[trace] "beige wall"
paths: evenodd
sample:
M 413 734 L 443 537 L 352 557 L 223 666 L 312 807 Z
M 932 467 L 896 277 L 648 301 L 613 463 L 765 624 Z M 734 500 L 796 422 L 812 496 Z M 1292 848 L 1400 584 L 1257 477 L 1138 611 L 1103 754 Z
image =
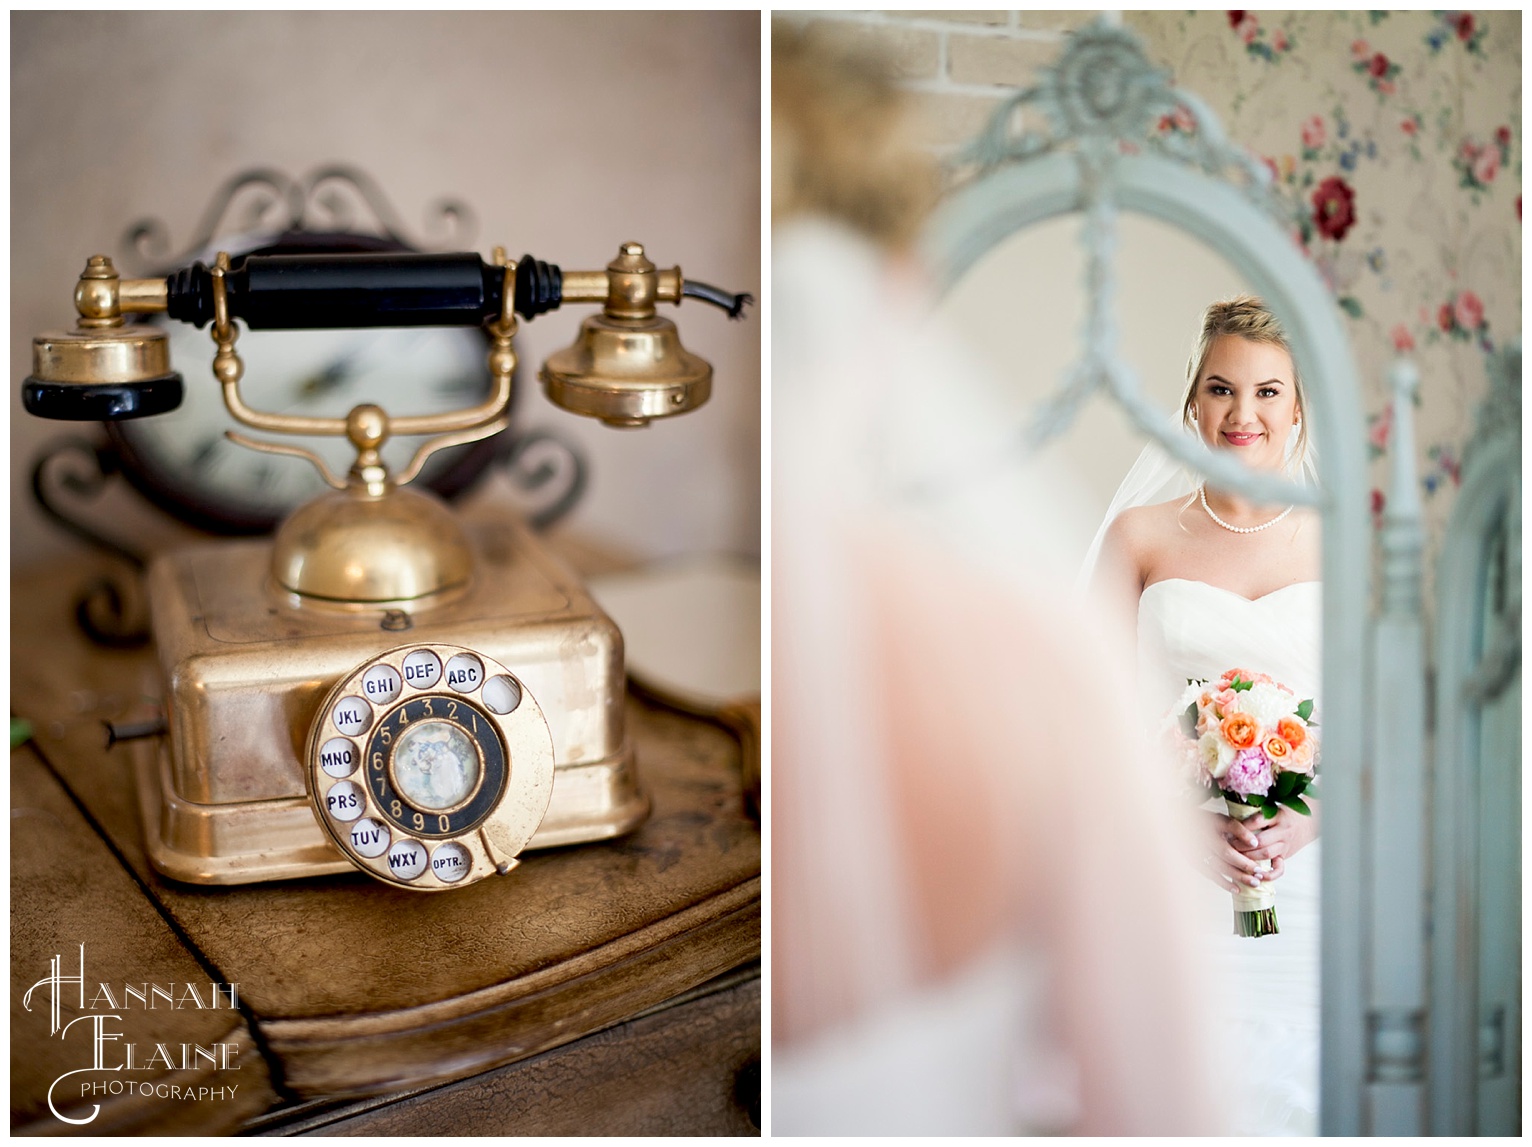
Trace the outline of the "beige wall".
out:
M 760 294 L 760 26 L 758 13 L 259 12 L 255 13 L 57 13 L 18 13 L 12 16 L 12 562 L 23 565 L 74 546 L 31 508 L 28 475 L 41 444 L 80 429 L 27 417 L 19 407 L 19 380 L 30 370 L 30 336 L 69 323 L 74 278 L 93 251 L 121 255 L 124 228 L 149 215 L 165 222 L 176 250 L 188 243 L 215 190 L 237 171 L 270 165 L 296 178 L 327 162 L 349 162 L 371 173 L 417 236 L 432 202 L 451 196 L 471 204 L 481 221 L 472 245 L 485 255 L 496 243 L 569 267 L 601 267 L 627 238 L 643 240 L 656 261 L 718 285 Z M 535 393 L 521 405 L 527 425 L 549 427 L 580 444 L 592 464 L 592 485 L 573 523 L 651 556 L 706 549 L 757 552 L 760 532 L 760 311 L 737 325 L 712 308 L 691 302 L 675 313 L 686 344 L 715 365 L 714 398 L 698 412 L 636 432 L 615 431 L 559 410 Z M 561 312 L 522 326 L 520 354 L 531 367 L 572 338 L 581 314 Z M 146 533 L 164 529 L 149 510 L 135 517 L 135 495 L 117 492 L 103 505 L 103 519 Z

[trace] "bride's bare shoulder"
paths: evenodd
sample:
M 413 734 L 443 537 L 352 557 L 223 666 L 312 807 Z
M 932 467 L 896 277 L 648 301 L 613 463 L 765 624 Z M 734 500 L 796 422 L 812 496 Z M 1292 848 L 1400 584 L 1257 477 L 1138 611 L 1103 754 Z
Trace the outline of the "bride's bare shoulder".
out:
M 1121 512 L 1109 527 L 1109 534 L 1118 545 L 1129 552 L 1137 551 L 1145 545 L 1151 545 L 1171 530 L 1176 529 L 1187 506 L 1187 499 L 1183 497 L 1151 505 L 1130 508 Z

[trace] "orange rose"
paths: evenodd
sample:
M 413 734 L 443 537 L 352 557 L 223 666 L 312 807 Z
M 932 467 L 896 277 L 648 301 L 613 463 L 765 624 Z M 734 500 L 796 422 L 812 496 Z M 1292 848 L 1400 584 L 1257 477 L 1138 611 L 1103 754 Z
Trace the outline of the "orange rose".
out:
M 1271 736 L 1265 741 L 1263 748 L 1267 756 L 1271 760 L 1274 770 L 1283 771 L 1291 764 L 1292 749 L 1288 742 L 1279 736 Z
M 1277 734 L 1292 747 L 1296 749 L 1304 744 L 1309 738 L 1307 731 L 1303 722 L 1294 717 L 1284 716 L 1277 721 Z
M 1237 750 L 1247 749 L 1254 745 L 1259 734 L 1259 724 L 1253 716 L 1243 713 L 1234 713 L 1224 719 L 1221 730 L 1226 741 Z
M 1294 747 L 1291 760 L 1287 767 L 1286 771 L 1312 773 L 1315 761 L 1316 742 L 1314 738 L 1310 737 L 1302 745 Z

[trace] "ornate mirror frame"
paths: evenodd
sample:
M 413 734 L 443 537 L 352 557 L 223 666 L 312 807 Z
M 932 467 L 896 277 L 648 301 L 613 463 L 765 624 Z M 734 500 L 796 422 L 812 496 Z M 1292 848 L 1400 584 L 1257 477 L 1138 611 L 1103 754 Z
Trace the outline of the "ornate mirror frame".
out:
M 1038 84 L 1007 101 L 959 161 L 968 171 L 932 217 L 922 246 L 945 291 L 1000 242 L 1021 229 L 1065 214 L 1082 213 L 1088 319 L 1078 365 L 1037 414 L 1031 440 L 1038 444 L 1065 428 L 1085 400 L 1099 390 L 1119 405 L 1142 433 L 1212 479 L 1249 497 L 1319 504 L 1323 517 L 1323 704 L 1325 736 L 1322 968 L 1321 1129 L 1323 1134 L 1410 1133 L 1424 1110 L 1425 1008 L 1423 743 L 1425 699 L 1420 587 L 1422 540 L 1418 498 L 1404 497 L 1383 524 L 1383 613 L 1373 616 L 1370 594 L 1373 539 L 1359 380 L 1335 300 L 1298 247 L 1261 162 L 1228 143 L 1208 107 L 1150 65 L 1133 34 L 1101 21 L 1076 33 L 1058 61 L 1040 72 Z M 1314 415 L 1311 423 L 1324 465 L 1319 495 L 1213 454 L 1169 430 L 1166 415 L 1149 402 L 1116 352 L 1112 263 L 1115 219 L 1120 210 L 1139 212 L 1169 224 L 1221 253 L 1284 322 Z M 1181 107 L 1192 115 L 1196 131 L 1159 137 L 1151 129 L 1158 117 Z M 1413 371 L 1402 363 L 1392 381 L 1400 393 L 1413 387 Z M 1399 688 L 1385 719 L 1378 702 Z M 1410 441 L 1406 422 L 1398 427 L 1399 441 Z
M 1513 342 L 1490 360 L 1490 390 L 1465 456 L 1462 483 L 1452 510 L 1438 565 L 1435 628 L 1435 780 L 1432 806 L 1433 852 L 1429 1130 L 1431 1134 L 1516 1135 L 1521 1131 L 1521 720 L 1521 352 Z

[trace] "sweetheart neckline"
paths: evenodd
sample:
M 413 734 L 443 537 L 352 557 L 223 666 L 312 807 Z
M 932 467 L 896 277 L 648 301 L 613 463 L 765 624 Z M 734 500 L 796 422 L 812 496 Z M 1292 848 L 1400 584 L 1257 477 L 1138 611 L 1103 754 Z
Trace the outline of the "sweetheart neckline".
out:
M 1154 587 L 1173 582 L 1178 582 L 1191 585 L 1199 585 L 1251 604 L 1259 603 L 1287 590 L 1302 586 L 1319 586 L 1323 583 L 1318 580 L 1299 581 L 1280 587 L 1255 598 L 1251 598 L 1232 590 L 1197 579 L 1172 577 L 1161 579 L 1146 586 L 1141 592 L 1141 597 Z

